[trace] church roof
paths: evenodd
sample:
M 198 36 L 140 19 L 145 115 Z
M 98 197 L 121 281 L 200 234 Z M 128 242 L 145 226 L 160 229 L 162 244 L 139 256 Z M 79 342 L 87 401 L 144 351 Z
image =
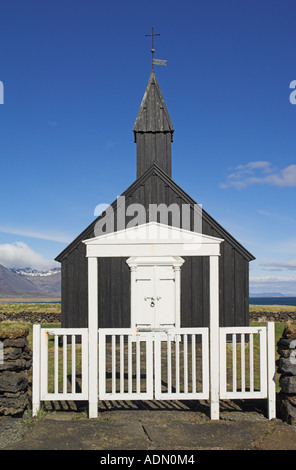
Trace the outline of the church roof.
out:
M 136 143 L 136 134 L 139 132 L 149 132 L 153 133 L 162 132 L 171 132 L 171 138 L 173 141 L 173 134 L 174 130 L 167 108 L 154 71 L 152 70 L 144 95 L 140 107 L 133 129 Z
M 130 186 L 121 194 L 127 198 L 131 198 L 140 190 L 150 185 L 150 190 L 152 193 L 158 191 L 161 185 L 169 188 L 176 196 L 186 203 L 192 206 L 198 204 L 163 171 L 154 163 Z M 202 208 L 202 218 L 203 222 L 207 223 L 218 236 L 226 241 L 247 260 L 250 261 L 255 259 L 253 255 L 247 250 L 233 237 L 216 221 Z M 94 229 L 96 224 L 103 216 L 103 214 L 97 218 L 60 253 L 54 260 L 61 262 L 76 248 L 86 239 L 94 237 Z M 117 199 L 110 205 L 115 212 L 117 208 Z M 156 178 L 157 184 L 152 185 L 153 178 Z M 167 201 L 157 201 L 157 204 L 159 204 Z

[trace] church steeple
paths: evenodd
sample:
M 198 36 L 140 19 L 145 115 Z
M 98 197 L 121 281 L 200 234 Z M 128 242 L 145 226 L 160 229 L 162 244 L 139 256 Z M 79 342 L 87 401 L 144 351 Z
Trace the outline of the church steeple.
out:
M 137 146 L 137 178 L 143 174 L 151 164 L 155 163 L 167 173 L 170 177 L 172 176 L 171 153 L 171 143 L 173 140 L 173 135 L 174 129 L 154 71 L 152 70 L 133 129 L 135 142 Z

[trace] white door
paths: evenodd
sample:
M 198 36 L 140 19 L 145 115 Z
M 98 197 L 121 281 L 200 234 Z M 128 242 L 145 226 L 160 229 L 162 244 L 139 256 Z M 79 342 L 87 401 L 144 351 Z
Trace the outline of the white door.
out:
M 138 266 L 136 278 L 136 296 L 135 327 L 159 328 L 164 327 L 176 327 L 175 280 L 175 272 L 172 266 Z

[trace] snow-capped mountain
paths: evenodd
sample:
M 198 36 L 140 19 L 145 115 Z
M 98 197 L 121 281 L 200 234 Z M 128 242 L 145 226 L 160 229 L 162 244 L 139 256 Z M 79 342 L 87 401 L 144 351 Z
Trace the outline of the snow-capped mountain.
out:
M 4 298 L 5 297 L 9 298 L 18 297 L 54 298 L 59 298 L 61 294 L 61 268 L 53 268 L 46 271 L 40 271 L 30 268 L 21 269 L 15 268 L 8 269 L 0 265 L 0 297 Z
M 46 271 L 41 271 L 34 269 L 28 267 L 28 268 L 23 269 L 19 268 L 14 268 L 10 269 L 11 271 L 29 278 L 32 277 L 44 277 L 56 275 L 61 273 L 61 269 L 59 268 L 53 268 Z
M 61 268 L 53 268 L 47 271 L 40 271 L 29 268 L 25 269 L 15 269 L 14 272 L 19 275 L 24 277 L 30 281 L 44 293 L 44 295 L 52 295 L 61 296 Z

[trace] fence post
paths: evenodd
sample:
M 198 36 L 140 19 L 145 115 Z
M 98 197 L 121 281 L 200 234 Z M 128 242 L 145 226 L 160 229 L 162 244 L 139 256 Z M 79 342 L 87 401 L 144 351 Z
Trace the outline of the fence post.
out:
M 33 325 L 33 360 L 32 383 L 32 415 L 36 417 L 40 407 L 40 388 L 41 384 L 40 379 L 41 379 L 40 374 L 40 368 L 41 360 L 40 356 L 41 352 L 41 324 Z
M 219 257 L 216 255 L 210 257 L 210 392 L 211 420 L 219 420 L 219 380 L 220 376 L 219 367 L 219 356 L 220 352 L 219 347 Z
M 98 275 L 97 258 L 93 257 L 89 257 L 88 260 L 88 325 L 89 357 L 89 375 L 88 373 L 89 381 L 89 418 L 97 418 L 98 414 Z
M 267 322 L 267 376 L 268 382 L 267 386 L 268 392 L 268 419 L 272 419 L 276 417 L 276 398 L 275 375 L 275 337 L 274 322 Z

